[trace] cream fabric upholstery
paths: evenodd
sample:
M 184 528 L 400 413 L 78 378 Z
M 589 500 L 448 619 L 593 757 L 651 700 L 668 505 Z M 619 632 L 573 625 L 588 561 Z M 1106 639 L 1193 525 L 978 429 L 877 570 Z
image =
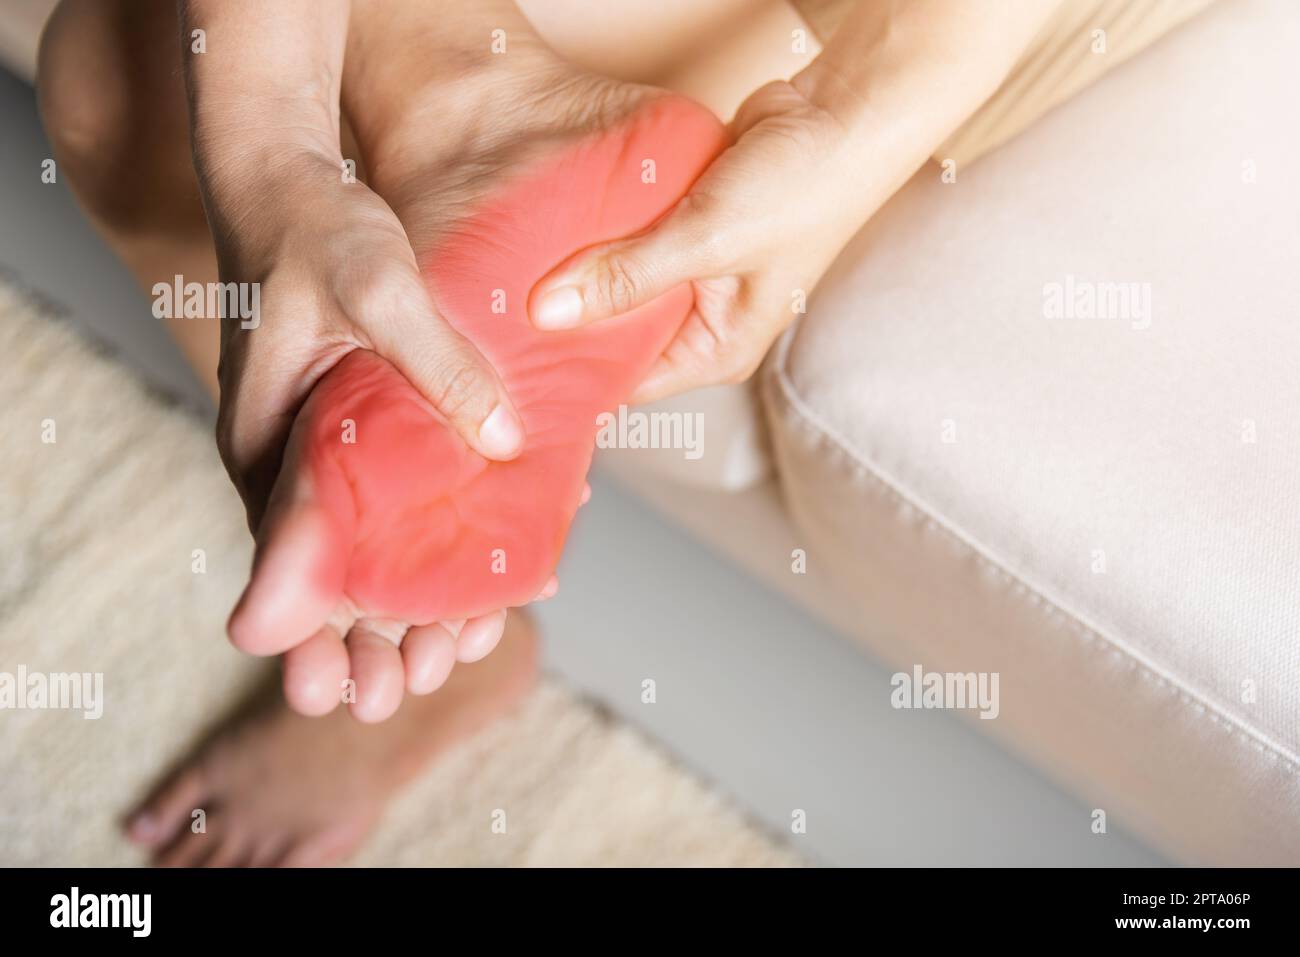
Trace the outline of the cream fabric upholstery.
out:
M 1057 0 L 1057 5 L 996 93 L 933 154 L 939 160 L 952 159 L 961 168 L 1030 127 L 1037 119 L 1208 6 L 1213 0 Z M 789 0 L 794 7 L 822 40 L 827 42 L 859 3 L 870 0 Z
M 29 81 L 35 77 L 38 41 L 45 22 L 57 4 L 58 0 L 0 0 L 0 66 Z
M 1061 104 L 1183 22 L 1201 12 L 1214 0 L 1063 0 L 995 94 L 934 153 L 936 159 L 953 159 L 961 168 L 1013 138 L 1054 107 Z
M 921 171 L 847 250 L 772 364 L 766 383 L 779 469 L 790 509 L 809 541 L 810 561 L 830 568 L 873 643 L 890 658 L 936 670 L 1001 672 L 1002 713 L 989 727 L 1170 849 L 1196 861 L 1300 863 L 1300 331 L 1295 304 L 1300 300 L 1300 184 L 1289 169 L 1300 142 L 1288 100 L 1299 82 L 1300 9 L 1284 1 L 1252 0 L 1213 8 L 946 185 L 934 167 Z M 1149 283 L 1150 326 L 1138 320 L 1045 318 L 1045 284 L 1071 282 Z

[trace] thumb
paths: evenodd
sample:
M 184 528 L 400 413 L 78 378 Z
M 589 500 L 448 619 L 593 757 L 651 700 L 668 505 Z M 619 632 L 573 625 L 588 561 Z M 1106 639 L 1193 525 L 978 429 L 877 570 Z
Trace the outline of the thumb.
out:
M 523 424 L 495 369 L 469 339 L 460 334 L 439 314 L 422 287 L 422 281 L 414 274 L 403 292 L 372 311 L 372 316 L 387 313 L 370 331 L 377 351 L 389 362 L 447 419 L 453 429 L 474 449 L 489 459 L 508 460 L 520 453 L 524 440 Z
M 535 285 L 529 299 L 529 318 L 536 328 L 547 331 L 569 329 L 631 311 L 684 282 L 701 277 L 709 271 L 697 237 L 702 233 L 696 216 L 684 202 L 646 234 L 586 249 L 563 263 Z

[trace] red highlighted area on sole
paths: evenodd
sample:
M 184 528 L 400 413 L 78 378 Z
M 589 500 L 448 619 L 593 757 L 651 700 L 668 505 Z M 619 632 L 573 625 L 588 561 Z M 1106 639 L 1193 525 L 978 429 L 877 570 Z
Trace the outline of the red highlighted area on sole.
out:
M 623 403 L 692 309 L 692 291 L 685 285 L 619 318 L 568 331 L 537 332 L 527 318 L 528 293 L 537 280 L 582 249 L 642 231 L 675 205 L 724 144 L 723 127 L 710 112 L 686 99 L 667 96 L 642 107 L 614 128 L 562 146 L 510 180 L 451 232 L 422 264 L 441 313 L 479 348 L 500 374 L 525 425 L 525 449 L 512 462 L 487 461 L 464 443 L 392 365 L 370 351 L 353 351 L 320 380 L 303 412 L 309 430 L 303 453 L 332 553 L 311 558 L 322 590 L 345 595 L 368 614 L 418 623 L 468 618 L 535 599 L 556 567 L 590 467 L 599 414 Z

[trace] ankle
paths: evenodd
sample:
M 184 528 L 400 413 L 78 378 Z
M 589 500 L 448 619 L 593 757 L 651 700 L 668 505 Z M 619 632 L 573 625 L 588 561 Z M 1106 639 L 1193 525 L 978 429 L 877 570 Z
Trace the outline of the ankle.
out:
M 427 168 L 436 155 L 451 158 L 482 146 L 493 130 L 511 126 L 506 114 L 514 112 L 529 92 L 543 88 L 546 79 L 562 69 L 563 63 L 543 42 L 511 0 L 479 0 L 472 4 L 393 3 L 389 0 L 355 0 L 343 85 L 343 102 L 371 179 L 392 167 L 407 169 L 417 163 Z

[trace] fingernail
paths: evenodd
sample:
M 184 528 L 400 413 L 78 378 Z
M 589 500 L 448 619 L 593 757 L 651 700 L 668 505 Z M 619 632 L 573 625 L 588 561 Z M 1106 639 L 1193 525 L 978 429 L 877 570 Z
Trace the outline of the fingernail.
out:
M 480 427 L 479 438 L 481 448 L 489 457 L 497 459 L 509 458 L 518 452 L 523 440 L 522 426 L 504 403 L 498 403 Z
M 579 290 L 572 286 L 564 286 L 550 291 L 541 296 L 536 307 L 535 324 L 538 328 L 546 330 L 558 330 L 570 328 L 578 325 L 581 319 L 583 307 L 583 300 Z

